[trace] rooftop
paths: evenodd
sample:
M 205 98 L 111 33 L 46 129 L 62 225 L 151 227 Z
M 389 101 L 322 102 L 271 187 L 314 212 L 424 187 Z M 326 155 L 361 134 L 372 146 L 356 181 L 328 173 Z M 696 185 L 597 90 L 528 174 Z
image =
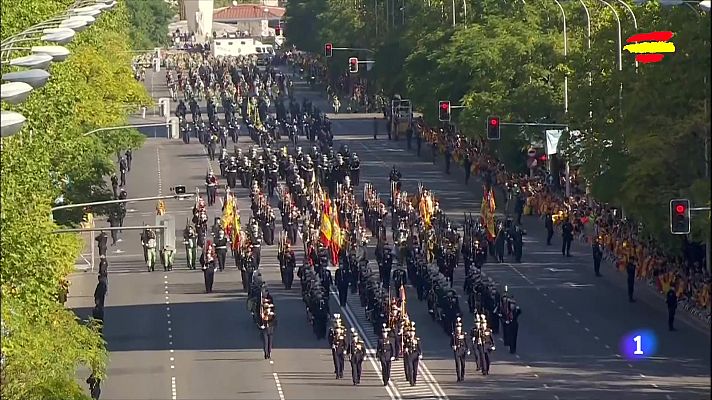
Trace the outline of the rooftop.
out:
M 219 8 L 214 11 L 213 16 L 213 21 L 228 21 L 251 20 L 276 19 L 281 19 L 285 13 L 285 8 L 281 7 L 273 7 L 256 4 L 238 4 L 240 5 Z

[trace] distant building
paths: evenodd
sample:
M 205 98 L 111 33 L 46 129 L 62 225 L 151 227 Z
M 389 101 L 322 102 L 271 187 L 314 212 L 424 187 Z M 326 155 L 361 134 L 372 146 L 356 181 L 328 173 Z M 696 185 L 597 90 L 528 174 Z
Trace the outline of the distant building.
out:
M 275 36 L 275 28 L 278 27 L 285 13 L 285 8 L 269 5 L 272 4 L 278 4 L 278 1 L 272 0 L 265 0 L 263 4 L 241 4 L 220 8 L 213 11 L 213 21 L 221 23 L 233 25 L 241 32 L 246 32 L 247 36 L 260 37 L 271 37 Z

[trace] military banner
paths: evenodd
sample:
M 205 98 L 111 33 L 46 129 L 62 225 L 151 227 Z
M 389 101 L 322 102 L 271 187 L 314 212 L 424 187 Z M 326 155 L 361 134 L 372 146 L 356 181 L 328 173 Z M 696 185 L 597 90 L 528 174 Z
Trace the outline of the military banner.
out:
M 338 256 L 343 243 L 343 235 L 339 223 L 339 216 L 336 204 L 331 207 L 331 217 L 330 217 L 332 226 L 331 227 L 331 244 L 330 248 L 332 257 L 332 265 L 338 265 Z
M 496 205 L 492 188 L 488 191 L 484 191 L 483 197 L 481 205 L 481 212 L 482 224 L 485 226 L 487 234 L 489 240 L 493 240 L 496 236 L 494 215 L 496 209 Z

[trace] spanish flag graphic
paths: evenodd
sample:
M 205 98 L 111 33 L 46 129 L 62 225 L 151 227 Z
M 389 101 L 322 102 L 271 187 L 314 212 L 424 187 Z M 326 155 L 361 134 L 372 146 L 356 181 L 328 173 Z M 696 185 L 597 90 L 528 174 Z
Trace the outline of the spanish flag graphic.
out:
M 673 43 L 668 42 L 673 36 L 673 32 L 666 31 L 664 32 L 659 32 L 643 33 L 634 35 L 627 39 L 627 44 L 624 49 L 636 55 L 635 60 L 641 63 L 656 63 L 661 61 L 664 57 L 664 53 L 675 53 L 675 47 Z

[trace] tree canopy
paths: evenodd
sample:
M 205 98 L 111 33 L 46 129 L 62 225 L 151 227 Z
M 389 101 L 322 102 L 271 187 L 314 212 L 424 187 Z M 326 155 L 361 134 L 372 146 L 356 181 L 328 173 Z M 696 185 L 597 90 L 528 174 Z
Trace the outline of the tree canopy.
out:
M 668 228 L 668 206 L 670 198 L 690 198 L 695 206 L 710 205 L 710 181 L 706 174 L 705 149 L 709 158 L 710 42 L 710 19 L 685 7 L 662 8 L 656 1 L 641 5 L 629 4 L 637 19 L 638 31 L 634 29 L 630 13 L 618 3 L 613 4 L 622 22 L 621 41 L 635 33 L 672 30 L 677 51 L 659 63 L 635 65 L 633 54 L 623 51 L 621 72 L 617 61 L 618 31 L 613 12 L 602 3 L 584 0 L 591 17 L 591 45 L 588 49 L 586 13 L 580 2 L 562 3 L 567 25 L 567 55 L 564 51 L 562 10 L 553 2 L 465 1 L 467 11 L 457 3 L 454 27 L 451 5 L 440 0 L 406 4 L 404 15 L 399 2 L 395 3 L 395 15 L 388 9 L 390 2 L 363 3 L 338 0 L 296 0 L 287 4 L 288 39 L 302 49 L 321 53 L 327 41 L 338 47 L 364 47 L 374 50 L 376 63 L 367 77 L 388 94 L 398 93 L 410 99 L 432 124 L 437 122 L 437 100 L 447 100 L 466 107 L 454 110 L 453 120 L 467 135 L 484 135 L 484 117 L 498 114 L 504 121 L 562 123 L 583 133 L 576 142 L 565 134 L 560 149 L 572 164 L 579 166 L 595 198 L 623 207 L 626 214 L 644 222 L 645 230 L 661 242 L 676 247 Z M 517 149 L 505 162 L 513 169 L 524 168 L 525 153 L 529 143 L 543 139 L 542 130 L 503 128 L 503 140 L 496 147 Z M 701 240 L 707 237 L 710 227 L 709 214 L 694 215 L 693 239 Z M 327 63 L 342 72 L 347 68 L 347 52 L 337 52 Z M 568 109 L 564 107 L 564 77 L 568 77 Z
M 130 21 L 132 28 L 130 32 L 131 36 L 131 41 L 134 49 L 139 50 L 151 49 L 169 44 L 168 25 L 176 13 L 169 4 L 162 0 L 126 0 Z
M 2 299 L 2 379 L 0 397 L 7 399 L 73 399 L 86 398 L 75 379 L 77 365 L 84 364 L 103 376 L 106 360 L 104 341 L 95 329 L 79 322 L 74 314 L 57 302 L 61 281 L 72 271 L 82 244 L 77 236 L 51 233 L 57 228 L 50 211 L 54 201 L 61 194 L 68 203 L 100 200 L 109 196 L 105 176 L 114 170 L 113 157 L 117 150 L 140 147 L 144 137 L 133 129 L 89 135 L 84 133 L 99 127 L 126 125 L 128 108 L 152 102 L 144 88 L 132 77 L 129 35 L 131 26 L 125 3 L 121 0 L 114 9 L 101 15 L 93 25 L 77 35 L 68 47 L 72 53 L 66 61 L 51 65 L 51 78 L 42 89 L 35 90 L 25 102 L 16 106 L 3 103 L 1 108 L 16 110 L 28 119 L 20 133 L 2 140 L 1 189 L 1 249 L 0 288 Z M 71 5 L 71 0 L 9 0 L 2 4 L 2 35 L 3 39 L 61 12 Z M 71 214 L 55 215 L 57 222 L 72 224 L 81 218 L 81 210 Z

